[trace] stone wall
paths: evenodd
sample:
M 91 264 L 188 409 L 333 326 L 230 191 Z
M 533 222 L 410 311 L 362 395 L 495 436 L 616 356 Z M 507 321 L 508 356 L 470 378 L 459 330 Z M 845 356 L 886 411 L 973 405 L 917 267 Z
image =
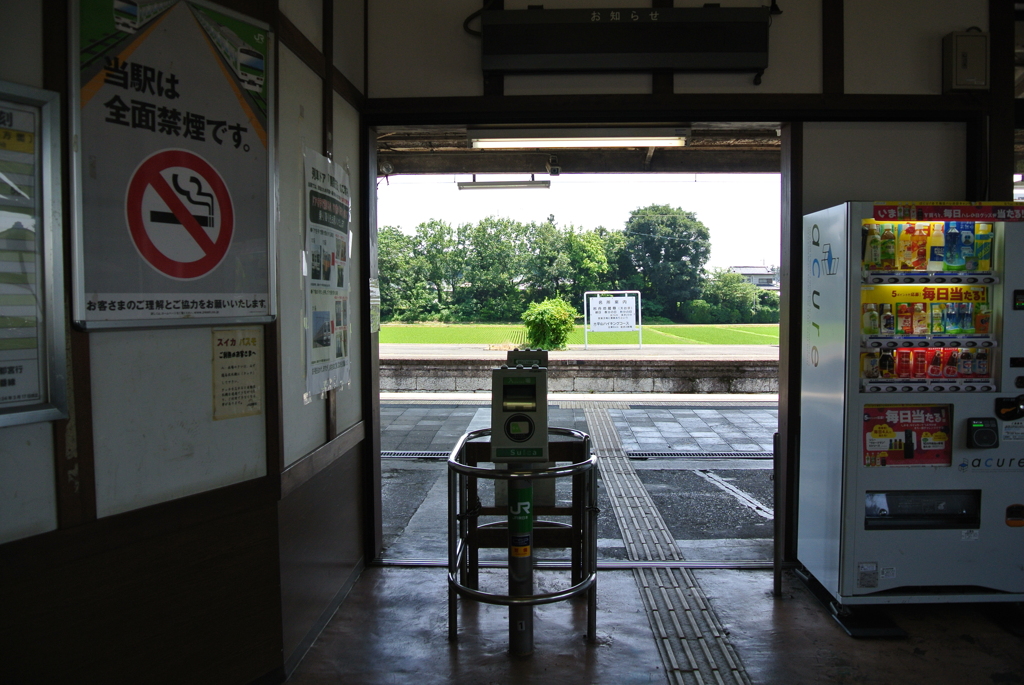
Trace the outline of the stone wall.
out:
M 606 360 L 552 360 L 549 365 L 548 392 L 611 393 L 773 393 L 778 392 L 778 362 L 774 360 L 636 359 L 610 359 Z M 381 391 L 474 392 L 491 390 L 491 371 L 499 362 L 494 360 L 405 359 L 382 359 L 380 363 Z

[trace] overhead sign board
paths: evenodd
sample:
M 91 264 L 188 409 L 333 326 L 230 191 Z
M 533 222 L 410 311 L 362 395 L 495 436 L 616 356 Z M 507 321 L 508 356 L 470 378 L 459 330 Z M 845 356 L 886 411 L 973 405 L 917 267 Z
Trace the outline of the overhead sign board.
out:
M 75 163 L 76 223 L 74 237 L 75 321 L 84 328 L 227 323 L 254 323 L 273 319 L 274 261 L 270 172 L 272 166 L 271 39 L 267 27 L 213 4 L 188 0 L 81 0 L 76 5 L 75 127 L 79 142 Z

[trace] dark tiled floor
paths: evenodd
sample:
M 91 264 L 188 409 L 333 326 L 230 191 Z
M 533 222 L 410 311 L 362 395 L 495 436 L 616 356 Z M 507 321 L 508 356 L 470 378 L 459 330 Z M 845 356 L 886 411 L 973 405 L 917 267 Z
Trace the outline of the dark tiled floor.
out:
M 348 684 L 472 685 L 546 683 L 573 685 L 671 682 L 656 645 L 657 626 L 647 614 L 632 571 L 603 571 L 599 574 L 597 642 L 585 642 L 585 606 L 578 602 L 561 602 L 536 608 L 534 655 L 526 658 L 509 658 L 507 609 L 459 600 L 459 642 L 447 642 L 446 576 L 442 568 L 368 568 L 289 681 L 297 685 Z M 744 668 L 746 681 L 755 685 L 982 685 L 1024 685 L 1024 612 L 1019 604 L 891 605 L 882 610 L 909 633 L 907 638 L 892 640 L 850 639 L 794 574 L 784 573 L 782 596 L 772 595 L 772 571 L 705 569 L 694 572 Z M 717 476 L 771 507 L 770 462 L 736 459 L 671 458 L 635 462 L 638 474 L 680 545 L 703 536 L 701 554 L 708 544 L 770 545 L 770 522 L 738 506 L 730 496 L 698 475 L 698 471 Z M 770 451 L 776 418 L 774 408 L 637 407 L 610 410 L 625 449 L 640 451 Z M 395 481 L 385 485 L 384 496 L 403 501 L 409 512 L 390 532 L 396 557 L 433 558 L 444 554 L 444 461 L 389 459 Z M 382 408 L 384 450 L 448 451 L 466 430 L 488 426 L 487 406 L 385 404 Z M 552 408 L 552 424 L 585 428 L 583 410 Z M 565 581 L 555 572 L 539 581 L 539 589 L 562 587 Z M 618 534 L 615 522 L 606 520 L 598 535 L 609 541 Z M 502 573 L 490 572 L 493 591 L 504 591 Z M 735 559 L 754 548 L 737 550 L 721 558 Z M 682 682 L 698 682 L 685 673 Z
M 648 451 L 741 452 L 772 451 L 772 436 L 777 431 L 778 413 L 776 408 L 648 408 L 635 407 L 627 409 L 608 409 L 625 451 Z
M 458 642 L 448 643 L 445 572 L 435 568 L 369 568 L 289 680 L 294 685 L 508 685 L 677 684 L 669 681 L 631 571 L 609 571 L 599 574 L 596 645 L 585 642 L 585 605 L 574 601 L 538 606 L 535 615 L 535 652 L 527 658 L 508 657 L 507 609 L 460 600 Z M 1024 621 L 1020 607 L 966 604 L 887 606 L 886 611 L 910 635 L 903 639 L 877 640 L 849 638 L 795 576 L 785 573 L 782 596 L 773 596 L 771 571 L 703 570 L 694 573 L 714 607 L 751 685 L 1011 685 L 1024 683 L 1024 639 L 1008 630 Z
M 608 410 L 624 449 L 628 451 L 772 452 L 772 434 L 777 430 L 778 411 L 773 405 L 753 408 L 682 408 L 636 407 Z M 462 434 L 470 430 L 489 427 L 489 407 L 484 405 L 411 404 L 385 403 L 381 407 L 382 451 L 449 451 Z M 549 425 L 587 431 L 584 409 L 565 408 L 553 403 L 549 408 Z

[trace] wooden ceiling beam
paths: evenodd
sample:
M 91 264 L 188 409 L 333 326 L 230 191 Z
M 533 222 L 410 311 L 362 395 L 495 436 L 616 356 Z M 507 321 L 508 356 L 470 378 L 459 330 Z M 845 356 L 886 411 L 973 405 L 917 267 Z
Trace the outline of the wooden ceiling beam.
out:
M 647 165 L 647 149 L 555 150 L 550 152 L 524 151 L 409 152 L 379 151 L 379 165 L 391 164 L 393 174 L 547 173 L 545 165 L 554 154 L 563 173 L 778 173 L 780 169 L 780 150 L 669 149 L 658 148 Z

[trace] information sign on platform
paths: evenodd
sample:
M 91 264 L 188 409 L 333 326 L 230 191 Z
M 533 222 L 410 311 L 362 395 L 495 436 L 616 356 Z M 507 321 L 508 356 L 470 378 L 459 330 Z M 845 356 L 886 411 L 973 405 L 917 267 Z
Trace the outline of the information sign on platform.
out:
M 642 329 L 640 311 L 641 293 L 632 289 L 631 291 L 589 291 L 584 293 L 584 347 L 589 350 L 589 333 L 594 332 L 638 332 L 638 347 L 642 348 Z
M 590 331 L 595 332 L 637 331 L 635 299 L 631 297 L 593 297 L 589 300 L 590 322 Z
M 132 3 L 107 0 L 81 0 L 75 4 L 75 125 L 79 148 L 75 156 L 76 220 L 74 237 L 75 321 L 85 328 L 259 322 L 273 320 L 274 255 L 271 224 L 273 196 L 270 186 L 272 121 L 271 36 L 265 26 L 213 4 L 192 0 L 154 0 Z

